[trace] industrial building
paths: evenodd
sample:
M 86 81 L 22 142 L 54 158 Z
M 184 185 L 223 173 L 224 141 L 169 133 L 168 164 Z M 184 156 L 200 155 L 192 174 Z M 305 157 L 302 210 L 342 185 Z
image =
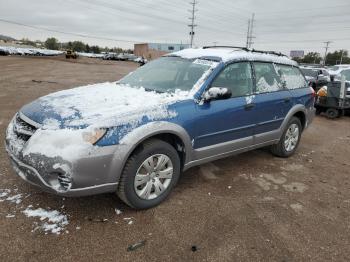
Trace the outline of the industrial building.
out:
M 183 44 L 153 43 L 143 43 L 139 44 L 134 44 L 134 54 L 138 56 L 142 56 L 147 59 L 150 60 L 157 58 L 165 54 L 182 50 L 191 47 L 187 44 Z

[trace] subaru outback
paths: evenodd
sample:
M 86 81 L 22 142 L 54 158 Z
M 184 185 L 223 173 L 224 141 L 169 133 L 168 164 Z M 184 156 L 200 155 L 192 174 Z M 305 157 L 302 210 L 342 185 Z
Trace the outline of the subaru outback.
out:
M 165 200 L 178 181 L 181 173 L 190 168 L 204 163 L 262 147 L 270 147 L 273 154 L 280 157 L 289 157 L 296 151 L 303 132 L 312 121 L 314 114 L 314 91 L 308 85 L 296 62 L 280 54 L 239 48 L 217 47 L 208 47 L 199 49 L 188 49 L 166 55 L 145 65 L 116 82 L 91 85 L 58 92 L 40 98 L 22 107 L 9 124 L 6 134 L 6 148 L 15 171 L 20 177 L 45 191 L 64 196 L 80 196 L 111 192 L 116 192 L 125 203 L 136 209 L 152 208 Z

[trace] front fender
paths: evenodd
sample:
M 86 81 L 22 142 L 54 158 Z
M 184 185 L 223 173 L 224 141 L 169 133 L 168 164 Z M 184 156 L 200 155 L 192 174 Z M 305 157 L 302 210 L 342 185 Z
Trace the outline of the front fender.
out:
M 192 160 L 193 149 L 191 139 L 189 135 L 185 129 L 179 125 L 173 123 L 162 121 L 158 121 L 156 122 L 152 122 L 141 126 L 135 129 L 122 138 L 119 143 L 121 145 L 128 146 L 128 151 L 127 158 L 131 154 L 134 149 L 141 143 L 147 139 L 160 134 L 171 134 L 175 135 L 180 138 L 183 143 L 185 148 L 186 155 L 185 164 Z

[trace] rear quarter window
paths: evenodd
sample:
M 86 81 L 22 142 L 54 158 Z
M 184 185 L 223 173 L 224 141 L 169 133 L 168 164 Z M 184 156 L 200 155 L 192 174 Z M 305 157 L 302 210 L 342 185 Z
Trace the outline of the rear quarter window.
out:
M 304 88 L 308 86 L 299 68 L 291 66 L 286 65 L 282 65 L 276 64 L 276 69 L 280 77 L 285 88 L 290 89 L 295 89 Z

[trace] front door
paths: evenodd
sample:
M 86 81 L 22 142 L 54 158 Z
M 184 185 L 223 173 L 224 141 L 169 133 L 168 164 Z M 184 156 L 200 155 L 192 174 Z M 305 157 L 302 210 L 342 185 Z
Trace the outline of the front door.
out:
M 196 153 L 196 158 L 200 159 L 215 155 L 250 147 L 252 143 L 255 120 L 256 108 L 252 101 L 253 83 L 251 67 L 249 62 L 231 63 L 225 67 L 214 80 L 210 87 L 215 87 L 228 88 L 232 94 L 231 98 L 220 100 L 213 100 L 197 105 L 198 120 L 195 127 L 196 133 L 193 145 Z

